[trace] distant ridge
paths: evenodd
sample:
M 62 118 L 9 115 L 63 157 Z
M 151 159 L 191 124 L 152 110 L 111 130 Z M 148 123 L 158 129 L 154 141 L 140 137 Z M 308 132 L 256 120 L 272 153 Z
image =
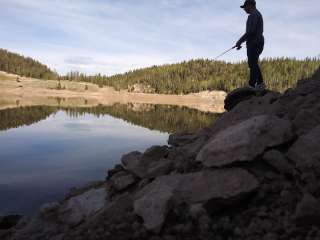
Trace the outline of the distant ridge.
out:
M 229 92 L 234 89 L 248 84 L 248 68 L 246 62 L 230 63 L 222 61 L 215 61 L 207 59 L 196 59 L 174 64 L 168 64 L 129 71 L 123 74 L 118 74 L 110 77 L 99 75 L 89 76 L 76 72 L 72 72 L 66 76 L 61 77 L 62 79 L 89 82 L 97 84 L 101 86 L 109 86 L 113 87 L 117 90 L 127 89 L 134 92 L 138 88 L 152 93 L 167 94 L 185 94 L 199 92 L 209 90 L 221 90 Z M 320 58 L 315 57 L 298 60 L 294 58 L 269 58 L 261 60 L 261 65 L 266 83 L 269 89 L 281 92 L 288 88 L 294 87 L 299 79 L 310 77 L 320 65 Z
M 75 71 L 63 76 L 60 76 L 45 65 L 29 57 L 26 57 L 0 48 L 0 71 L 3 71 L 23 76 L 41 79 L 51 79 L 68 80 L 93 83 L 102 86 L 107 86 L 112 87 L 117 90 L 126 90 L 136 92 L 167 94 L 183 94 L 194 93 L 204 91 L 220 90 L 229 92 L 234 89 L 248 84 L 248 68 L 246 62 L 230 63 L 222 61 L 215 61 L 207 59 L 194 59 L 173 64 L 167 64 L 129 71 L 123 74 L 118 74 L 111 76 L 106 76 L 99 74 L 88 76 L 86 74 Z M 308 58 L 301 60 L 283 57 L 281 58 L 266 58 L 261 60 L 261 65 L 267 87 L 271 90 L 282 92 L 286 89 L 295 87 L 297 80 L 308 78 L 320 67 L 320 57 Z
M 7 51 L 9 50 L 1 49 L 0 47 L 0 70 L 6 72 L 26 77 L 29 77 L 41 79 L 57 79 L 58 75 L 45 65 L 29 57 L 25 57 L 21 55 L 14 53 Z

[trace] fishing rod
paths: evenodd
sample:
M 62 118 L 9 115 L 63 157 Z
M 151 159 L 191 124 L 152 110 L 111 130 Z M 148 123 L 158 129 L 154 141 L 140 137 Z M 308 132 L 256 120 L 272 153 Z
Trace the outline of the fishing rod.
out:
M 227 50 L 215 58 L 214 57 L 214 61 L 218 59 L 220 57 L 224 55 L 229 52 L 235 48 L 237 48 L 237 50 L 240 50 L 242 47 L 241 46 L 237 47 L 238 46 L 233 46 L 233 47 Z

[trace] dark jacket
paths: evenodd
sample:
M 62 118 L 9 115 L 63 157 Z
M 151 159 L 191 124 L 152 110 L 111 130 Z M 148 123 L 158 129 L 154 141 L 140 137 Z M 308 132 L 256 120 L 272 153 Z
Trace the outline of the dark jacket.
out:
M 246 41 L 247 45 L 247 46 L 251 46 L 255 45 L 255 46 L 264 44 L 264 38 L 263 33 L 264 29 L 263 24 L 263 18 L 260 12 L 256 9 L 255 11 L 248 16 L 246 27 L 246 32 L 238 41 L 240 44 Z

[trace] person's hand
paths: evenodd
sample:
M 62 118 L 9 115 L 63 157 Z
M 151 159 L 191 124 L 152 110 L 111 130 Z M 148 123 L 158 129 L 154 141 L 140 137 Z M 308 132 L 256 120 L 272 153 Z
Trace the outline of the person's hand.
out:
M 237 42 L 235 46 L 236 49 L 239 50 L 242 48 L 241 43 L 239 42 Z

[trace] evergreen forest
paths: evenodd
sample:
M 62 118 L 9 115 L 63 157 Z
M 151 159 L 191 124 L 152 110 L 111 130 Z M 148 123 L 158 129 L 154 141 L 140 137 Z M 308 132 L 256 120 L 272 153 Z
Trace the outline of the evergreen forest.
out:
M 94 83 L 103 86 L 111 86 L 118 90 L 125 89 L 129 89 L 135 84 L 141 84 L 152 88 L 154 93 L 171 94 L 186 94 L 194 92 L 198 92 L 208 90 L 222 90 L 229 92 L 238 87 L 247 85 L 248 71 L 247 63 L 244 61 L 237 63 L 229 63 L 221 61 L 215 61 L 198 59 L 176 64 L 171 64 L 160 66 L 155 66 L 143 69 L 136 70 L 108 77 L 99 74 L 94 76 L 89 76 L 76 72 L 72 72 L 60 78 L 67 80 L 82 81 Z M 264 59 L 260 62 L 266 85 L 272 90 L 283 91 L 288 88 L 294 87 L 298 80 L 310 77 L 320 66 L 320 59 L 316 58 L 308 58 L 301 60 L 286 58 L 272 58 L 268 59 Z
M 236 88 L 247 85 L 247 81 L 249 73 L 247 63 L 243 61 L 236 63 L 230 63 L 222 61 L 214 61 L 207 59 L 201 59 L 186 61 L 175 64 L 168 64 L 129 71 L 123 74 L 118 74 L 111 76 L 107 76 L 99 74 L 95 75 L 88 75 L 78 72 L 71 72 L 65 75 L 61 76 L 51 70 L 46 66 L 37 61 L 30 58 L 26 57 L 0 49 L 0 70 L 5 72 L 17 74 L 23 76 L 44 79 L 54 79 L 87 82 L 98 84 L 100 87 L 105 86 L 113 87 L 117 90 L 131 90 L 135 84 L 145 86 L 150 93 L 173 94 L 185 94 L 209 90 L 222 90 L 229 92 Z M 294 87 L 298 80 L 310 77 L 320 66 L 320 58 L 308 58 L 301 60 L 290 58 L 269 58 L 262 59 L 260 63 L 267 87 L 272 90 L 280 91 L 281 92 L 288 88 Z
M 58 75 L 58 74 L 49 69 L 47 66 L 29 57 L 25 57 L 21 55 L 14 53 L 12 53 L 6 50 L 0 48 L 0 71 L 3 71 L 9 73 L 20 75 L 20 76 L 36 78 L 41 79 L 57 79 Z

